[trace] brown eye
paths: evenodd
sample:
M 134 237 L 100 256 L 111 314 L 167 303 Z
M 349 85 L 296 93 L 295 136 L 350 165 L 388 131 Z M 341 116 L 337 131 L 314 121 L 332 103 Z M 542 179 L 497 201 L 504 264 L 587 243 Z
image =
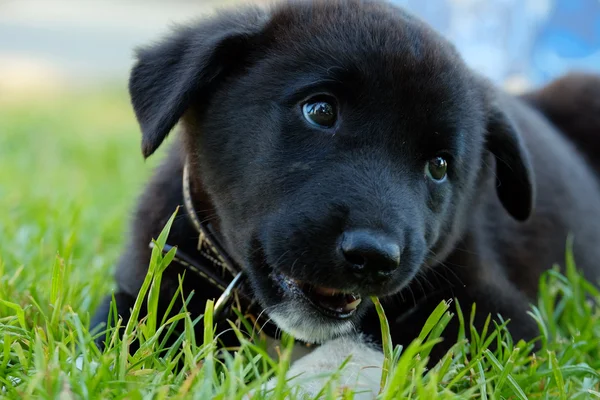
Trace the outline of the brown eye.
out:
M 427 162 L 425 169 L 426 176 L 431 179 L 437 182 L 441 182 L 444 181 L 447 175 L 447 162 L 444 158 L 440 157 L 435 157 Z
M 330 128 L 334 126 L 337 120 L 337 110 L 334 102 L 329 100 L 315 100 L 311 99 L 302 106 L 304 118 L 312 125 L 322 128 Z

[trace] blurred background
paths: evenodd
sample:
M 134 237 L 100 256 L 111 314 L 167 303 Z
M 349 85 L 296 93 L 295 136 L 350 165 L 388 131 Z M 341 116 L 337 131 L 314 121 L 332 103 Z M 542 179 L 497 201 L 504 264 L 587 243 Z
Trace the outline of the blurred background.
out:
M 65 85 L 92 85 L 107 82 L 125 82 L 132 55 L 132 48 L 157 38 L 174 22 L 183 22 L 209 13 L 216 8 L 243 2 L 237 0 L 0 0 L 0 96 L 16 89 L 21 95 L 30 90 L 50 90 Z M 456 44 L 468 63 L 499 83 L 520 88 L 541 83 L 572 68 L 600 70 L 600 0 L 392 0 L 426 20 Z
M 163 148 L 146 162 L 141 155 L 139 130 L 129 103 L 127 81 L 134 47 L 158 39 L 174 22 L 185 22 L 210 13 L 217 7 L 235 6 L 239 0 L 0 0 L 0 224 L 0 298 L 19 304 L 37 304 L 43 312 L 52 313 L 51 303 L 56 296 L 47 282 L 61 280 L 63 302 L 84 318 L 114 285 L 112 270 L 123 245 L 131 210 L 137 196 L 152 169 L 164 154 Z M 394 0 L 430 23 L 455 43 L 469 64 L 499 84 L 516 92 L 540 84 L 571 69 L 600 70 L 600 0 Z M 28 317 L 37 318 L 37 306 L 28 308 Z M 13 312 L 0 304 L 0 318 Z

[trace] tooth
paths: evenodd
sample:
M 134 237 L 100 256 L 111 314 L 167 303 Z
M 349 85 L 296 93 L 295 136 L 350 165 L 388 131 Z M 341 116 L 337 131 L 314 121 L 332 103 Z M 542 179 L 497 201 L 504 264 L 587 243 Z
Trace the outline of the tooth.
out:
M 349 311 L 352 310 L 356 309 L 361 302 L 363 300 L 359 297 L 353 301 L 347 304 L 346 305 L 344 308 Z
M 356 300 L 356 299 L 360 298 L 360 295 L 350 294 L 346 294 L 345 297 L 346 302 L 350 303 Z

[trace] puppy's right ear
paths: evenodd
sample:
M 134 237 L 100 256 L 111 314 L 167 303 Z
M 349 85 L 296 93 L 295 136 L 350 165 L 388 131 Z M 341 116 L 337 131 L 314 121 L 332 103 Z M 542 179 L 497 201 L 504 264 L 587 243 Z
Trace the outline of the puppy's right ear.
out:
M 181 28 L 162 42 L 137 51 L 137 61 L 132 70 L 129 82 L 129 90 L 132 104 L 142 132 L 142 152 L 146 158 L 154 153 L 190 105 L 193 99 L 208 100 L 219 81 L 237 68 L 241 67 L 250 50 L 256 48 L 257 40 L 268 19 L 266 12 L 258 9 L 250 9 L 243 13 L 223 15 L 200 25 Z

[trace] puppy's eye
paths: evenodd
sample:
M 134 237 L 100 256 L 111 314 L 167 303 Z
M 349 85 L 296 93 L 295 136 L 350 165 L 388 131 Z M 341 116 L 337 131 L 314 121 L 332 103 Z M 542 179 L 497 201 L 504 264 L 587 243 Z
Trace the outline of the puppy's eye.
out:
M 304 117 L 310 124 L 322 128 L 330 128 L 334 126 L 337 120 L 337 108 L 333 99 L 311 99 L 302 105 L 302 109 Z
M 438 156 L 430 160 L 426 163 L 425 172 L 427 177 L 437 182 L 441 182 L 444 181 L 447 175 L 447 167 L 448 165 L 446 159 Z

